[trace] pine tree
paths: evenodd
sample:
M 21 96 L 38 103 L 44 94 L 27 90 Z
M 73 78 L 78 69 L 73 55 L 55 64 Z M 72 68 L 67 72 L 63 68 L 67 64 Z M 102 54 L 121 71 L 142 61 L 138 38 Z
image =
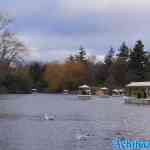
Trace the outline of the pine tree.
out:
M 112 64 L 114 53 L 114 51 L 112 47 L 111 47 L 109 51 L 108 52 L 108 53 L 105 58 L 105 60 L 104 60 L 106 65 L 107 65 L 109 68 Z
M 77 56 L 76 54 L 76 61 L 81 63 L 85 63 L 87 60 L 86 56 L 86 52 L 84 48 L 82 46 L 79 48 L 79 52 Z
M 125 42 L 123 42 L 118 50 L 119 51 L 118 58 L 120 59 L 127 60 L 129 57 L 129 49 Z
M 131 52 L 129 62 L 129 80 L 132 81 L 143 81 L 144 79 L 144 72 L 146 60 L 146 58 L 144 50 L 144 43 L 143 45 L 142 41 L 138 40 L 135 45 L 132 51 Z

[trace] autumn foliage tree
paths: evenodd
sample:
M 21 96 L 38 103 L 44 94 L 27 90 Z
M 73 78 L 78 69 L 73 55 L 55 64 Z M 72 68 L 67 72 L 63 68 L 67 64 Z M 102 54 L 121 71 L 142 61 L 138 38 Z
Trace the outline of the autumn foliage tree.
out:
M 78 87 L 80 85 L 87 82 L 87 72 L 85 68 L 84 64 L 80 63 L 76 63 L 68 64 L 70 63 L 65 63 L 63 67 L 64 67 L 64 76 L 65 74 L 64 81 L 64 88 L 72 90 L 76 90 Z
M 79 63 L 67 63 L 63 64 L 48 64 L 46 67 L 45 75 L 45 79 L 48 83 L 48 87 L 50 92 L 59 92 L 63 90 L 64 89 L 75 90 L 77 89 L 79 85 L 84 84 L 82 83 L 86 82 L 86 75 L 84 65 Z
M 60 92 L 62 89 L 64 78 L 64 72 L 63 65 L 61 64 L 47 64 L 46 67 L 44 75 L 45 80 L 48 82 L 48 90 L 51 92 Z

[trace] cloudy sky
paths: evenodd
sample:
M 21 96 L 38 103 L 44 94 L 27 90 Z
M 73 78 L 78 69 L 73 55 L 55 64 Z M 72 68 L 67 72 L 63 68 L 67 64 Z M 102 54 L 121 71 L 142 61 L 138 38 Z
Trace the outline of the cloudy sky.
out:
M 140 39 L 143 40 L 146 49 L 150 49 L 150 18 L 149 20 L 150 12 L 150 0 L 0 0 L 0 11 L 7 13 L 15 19 L 10 29 L 17 33 L 17 35 L 26 45 L 32 49 L 30 53 L 30 58 L 34 59 L 47 60 L 51 61 L 56 60 L 62 61 L 65 57 L 72 53 L 75 53 L 79 47 L 81 45 L 86 48 L 89 54 L 98 56 L 98 58 L 102 58 L 109 48 L 111 46 L 115 48 L 119 47 L 119 46 L 122 41 L 126 41 L 127 44 L 132 47 L 134 45 L 135 41 Z

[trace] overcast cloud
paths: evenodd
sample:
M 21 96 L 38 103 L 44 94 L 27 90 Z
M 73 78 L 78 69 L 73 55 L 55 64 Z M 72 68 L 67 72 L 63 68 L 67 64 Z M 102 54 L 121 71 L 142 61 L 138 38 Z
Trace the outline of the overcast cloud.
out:
M 30 58 L 34 59 L 51 61 L 56 60 L 62 61 L 67 56 L 72 53 L 75 53 L 80 45 L 82 45 L 86 48 L 88 53 L 92 55 L 97 55 L 100 60 L 111 46 L 115 48 L 119 47 L 122 41 L 126 41 L 127 44 L 132 47 L 135 41 L 140 39 L 143 40 L 146 49 L 150 48 L 149 36 L 150 18 L 149 20 L 150 11 L 149 7 L 150 5 L 150 1 L 146 0 L 123 0 L 125 1 L 117 0 L 10 0 L 0 0 L 0 11 L 7 13 L 15 19 L 10 29 L 17 33 L 17 35 L 26 45 L 32 49 L 30 53 Z

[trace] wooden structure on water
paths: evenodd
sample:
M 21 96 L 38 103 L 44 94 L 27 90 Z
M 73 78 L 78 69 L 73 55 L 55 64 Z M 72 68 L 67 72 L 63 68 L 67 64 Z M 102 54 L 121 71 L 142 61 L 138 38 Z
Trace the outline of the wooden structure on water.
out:
M 131 82 L 130 84 L 126 85 L 126 96 L 124 97 L 125 103 L 138 104 L 144 104 L 149 105 L 150 103 L 150 81 L 146 81 L 148 82 Z
M 78 97 L 83 100 L 91 99 L 92 95 L 91 94 L 91 88 L 87 85 L 81 85 L 83 86 L 79 86 L 79 88 Z

